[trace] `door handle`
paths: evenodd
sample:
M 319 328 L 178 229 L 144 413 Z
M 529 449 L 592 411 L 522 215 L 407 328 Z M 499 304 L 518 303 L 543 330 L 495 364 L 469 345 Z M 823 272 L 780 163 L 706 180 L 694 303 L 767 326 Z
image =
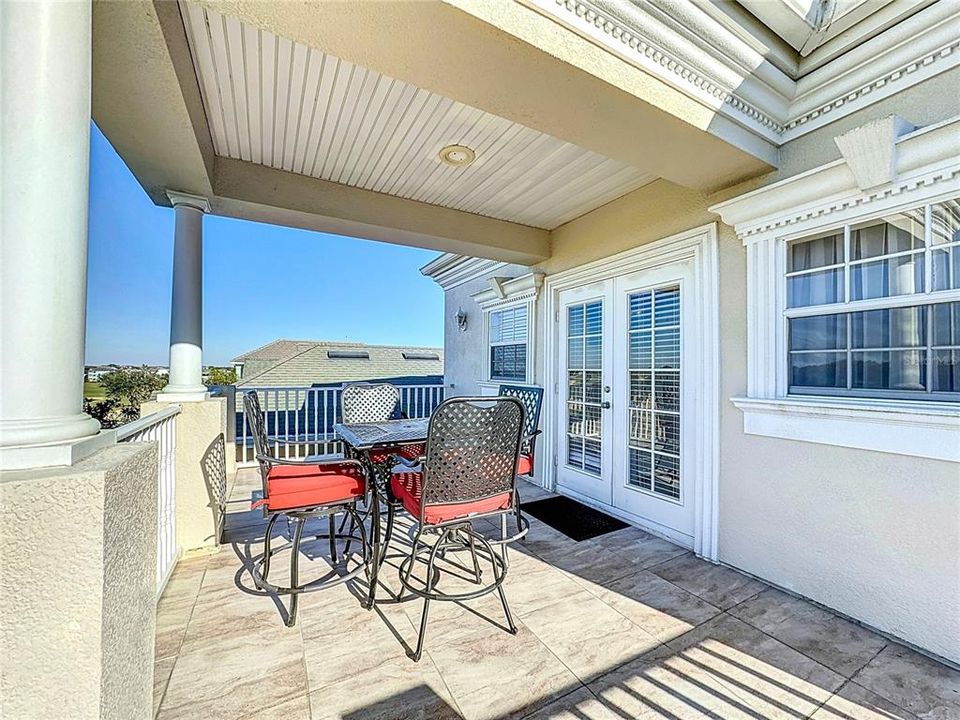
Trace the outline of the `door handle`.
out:
M 611 404 L 609 401 L 605 401 L 601 403 L 602 410 L 603 409 L 609 409 L 611 408 Z

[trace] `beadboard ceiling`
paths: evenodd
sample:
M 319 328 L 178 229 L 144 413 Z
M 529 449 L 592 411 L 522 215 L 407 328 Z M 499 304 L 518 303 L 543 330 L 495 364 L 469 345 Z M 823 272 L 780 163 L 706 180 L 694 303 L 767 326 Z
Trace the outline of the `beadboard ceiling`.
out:
M 636 168 L 524 126 L 285 39 L 186 1 L 180 5 L 216 154 L 352 186 L 540 228 L 554 228 L 656 179 Z M 450 144 L 466 145 L 476 151 L 476 162 L 465 168 L 448 167 L 438 159 L 439 150 Z

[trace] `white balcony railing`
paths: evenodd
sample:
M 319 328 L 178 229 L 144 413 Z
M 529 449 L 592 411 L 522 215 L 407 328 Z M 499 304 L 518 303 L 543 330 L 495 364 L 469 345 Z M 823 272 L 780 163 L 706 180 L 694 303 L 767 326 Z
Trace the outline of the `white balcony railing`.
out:
M 341 419 L 340 397 L 342 386 L 324 387 L 251 387 L 237 388 L 236 407 L 236 434 L 237 462 L 239 466 L 255 465 L 255 453 L 251 429 L 240 396 L 242 392 L 256 391 L 266 420 L 268 436 L 273 443 L 273 453 L 278 457 L 301 458 L 311 455 L 329 455 L 342 452 L 332 427 Z M 428 418 L 444 396 L 444 386 L 440 384 L 424 385 L 397 385 L 400 392 L 400 409 L 407 418 Z
M 181 411 L 180 405 L 171 405 L 162 410 L 117 428 L 117 441 L 122 442 L 142 442 L 153 441 L 158 443 L 158 478 L 157 571 L 157 598 L 159 599 L 177 562 L 180 552 L 176 534 L 176 465 L 175 458 L 176 436 L 176 417 Z

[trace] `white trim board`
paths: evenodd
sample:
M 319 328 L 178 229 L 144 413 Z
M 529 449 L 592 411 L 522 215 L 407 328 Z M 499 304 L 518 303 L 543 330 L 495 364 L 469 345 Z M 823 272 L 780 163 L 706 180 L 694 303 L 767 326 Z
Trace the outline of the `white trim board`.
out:
M 558 400 L 557 331 L 560 291 L 585 284 L 682 260 L 693 260 L 695 297 L 700 323 L 690 335 L 690 341 L 697 344 L 697 356 L 704 360 L 695 367 L 689 379 L 697 388 L 696 424 L 693 474 L 696 479 L 694 542 L 693 550 L 700 556 L 715 562 L 718 558 L 720 383 L 718 234 L 716 224 L 709 224 L 547 277 L 544 283 L 545 320 L 544 405 L 542 417 L 555 418 Z M 543 446 L 555 460 L 559 435 L 555 422 L 545 422 L 543 429 Z M 543 486 L 550 489 L 556 488 L 556 464 L 549 461 L 544 463 Z M 630 522 L 642 525 L 635 517 Z M 651 529 L 663 535 L 663 529 Z

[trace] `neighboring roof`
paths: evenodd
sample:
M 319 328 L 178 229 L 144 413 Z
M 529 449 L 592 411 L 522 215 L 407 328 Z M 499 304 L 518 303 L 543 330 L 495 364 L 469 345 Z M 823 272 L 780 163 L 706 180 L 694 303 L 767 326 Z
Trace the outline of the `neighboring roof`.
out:
M 237 363 L 253 359 L 262 360 L 282 360 L 315 346 L 318 341 L 290 340 L 279 339 L 243 354 L 235 358 L 230 362 Z
M 411 346 L 386 346 L 347 342 L 277 340 L 267 345 L 235 358 L 234 362 L 256 361 L 259 368 L 256 374 L 244 377 L 237 385 L 242 386 L 300 387 L 341 382 L 406 377 L 443 376 L 443 348 Z M 276 360 L 263 370 L 264 361 Z

